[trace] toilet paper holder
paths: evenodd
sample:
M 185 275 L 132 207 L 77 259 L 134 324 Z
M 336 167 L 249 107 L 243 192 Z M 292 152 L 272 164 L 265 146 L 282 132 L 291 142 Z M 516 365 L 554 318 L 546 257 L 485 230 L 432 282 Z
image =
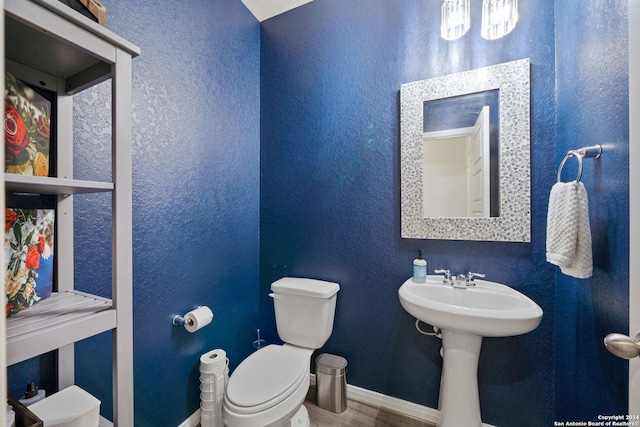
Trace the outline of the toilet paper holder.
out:
M 184 315 L 185 316 L 176 314 L 172 318 L 172 324 L 175 326 L 192 326 L 194 325 L 194 321 L 190 318 L 186 318 L 187 314 L 191 313 L 203 307 L 206 308 L 208 307 L 204 306 L 197 306 L 194 310 Z
M 185 326 L 183 325 L 188 324 L 191 326 L 194 322 L 190 319 L 186 320 L 184 316 L 176 314 L 172 318 L 172 324 L 175 326 Z

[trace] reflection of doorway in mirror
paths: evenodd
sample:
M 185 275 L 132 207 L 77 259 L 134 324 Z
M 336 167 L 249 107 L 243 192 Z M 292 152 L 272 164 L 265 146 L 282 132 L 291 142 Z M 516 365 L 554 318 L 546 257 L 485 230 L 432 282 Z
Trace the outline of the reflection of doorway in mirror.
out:
M 490 217 L 490 139 L 489 106 L 484 106 L 479 114 L 474 126 L 469 127 L 429 132 L 423 133 L 423 218 L 449 217 Z

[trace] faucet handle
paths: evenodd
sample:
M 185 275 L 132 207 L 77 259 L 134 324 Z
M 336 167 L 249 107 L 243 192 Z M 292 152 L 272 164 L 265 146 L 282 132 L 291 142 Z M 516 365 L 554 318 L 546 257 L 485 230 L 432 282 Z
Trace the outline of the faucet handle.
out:
M 435 272 L 433 273 L 440 274 L 444 274 L 443 284 L 447 285 L 451 285 L 453 283 L 450 270 L 448 269 L 437 269 L 433 271 Z
M 474 280 L 476 277 L 483 278 L 487 275 L 480 273 L 478 273 L 468 272 L 467 277 L 466 275 L 467 286 L 475 286 L 475 282 Z

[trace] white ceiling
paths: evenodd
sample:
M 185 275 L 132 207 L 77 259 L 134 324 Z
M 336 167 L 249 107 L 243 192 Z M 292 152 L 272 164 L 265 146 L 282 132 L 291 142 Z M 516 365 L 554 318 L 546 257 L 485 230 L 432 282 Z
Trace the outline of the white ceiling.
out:
M 288 11 L 304 4 L 311 2 L 313 0 L 241 0 L 244 4 L 260 22 L 261 22 L 272 17 Z

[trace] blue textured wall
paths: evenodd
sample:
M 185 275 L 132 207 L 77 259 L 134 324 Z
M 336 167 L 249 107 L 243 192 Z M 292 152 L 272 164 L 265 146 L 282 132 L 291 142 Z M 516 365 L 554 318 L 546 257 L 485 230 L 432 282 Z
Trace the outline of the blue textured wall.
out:
M 626 414 L 628 395 L 628 363 L 610 354 L 601 343 L 608 332 L 628 332 L 629 227 L 628 126 L 628 79 L 627 2 L 619 0 L 598 1 L 581 0 L 569 2 L 557 1 L 555 7 L 557 39 L 557 140 L 556 165 L 568 150 L 595 144 L 602 144 L 604 152 L 601 159 L 584 161 L 583 181 L 589 194 L 594 263 L 594 277 L 587 280 L 574 279 L 557 272 L 556 277 L 556 367 L 555 372 L 556 416 L 558 420 L 595 420 L 599 414 Z M 574 178 L 575 170 L 566 170 L 565 181 Z
M 520 21 L 513 34 L 492 43 L 479 37 L 480 0 L 472 0 L 472 29 L 460 41 L 446 42 L 439 38 L 440 2 L 417 0 L 317 0 L 259 25 L 238 0 L 158 2 L 143 0 L 134 3 L 103 0 L 109 11 L 109 28 L 142 47 L 142 55 L 134 61 L 134 365 L 136 426 L 176 426 L 198 408 L 198 356 L 211 348 L 226 348 L 233 367 L 250 352 L 255 328 L 260 326 L 267 341 L 277 341 L 268 284 L 284 275 L 302 275 L 340 282 L 334 334 L 322 350 L 342 355 L 349 359 L 348 383 L 436 408 L 441 368 L 438 339 L 420 336 L 398 302 L 397 289 L 408 276 L 418 248 L 423 248 L 430 267 L 486 272 L 490 279 L 507 283 L 534 299 L 546 311 L 541 326 L 529 335 L 484 340 L 480 364 L 480 389 L 483 420 L 498 426 L 543 426 L 558 420 L 589 419 L 600 413 L 626 413 L 626 363 L 609 355 L 600 344 L 607 332 L 627 330 L 628 232 L 626 1 L 520 1 Z M 532 243 L 524 244 L 400 239 L 399 84 L 527 57 L 531 59 Z M 603 142 L 606 152 L 599 162 L 585 161 L 584 181 L 590 196 L 596 270 L 593 280 L 569 280 L 544 261 L 547 198 L 560 160 L 568 148 Z M 77 197 L 76 209 L 83 219 L 77 222 L 77 282 L 87 291 L 108 292 L 110 259 L 99 258 L 110 246 L 108 195 Z M 77 176 L 88 179 L 107 178 L 111 167 L 100 159 L 108 155 L 108 83 L 78 96 L 75 130 L 78 135 Z M 77 382 L 100 398 L 107 416 L 111 413 L 110 335 L 105 334 L 78 344 Z M 12 394 L 20 394 L 25 381 L 37 377 L 46 388 L 53 389 L 51 355 L 22 363 L 8 371 Z M 212 325 L 192 335 L 170 325 L 170 317 L 204 302 L 217 312 Z
M 535 299 L 546 313 L 538 330 L 524 336 L 484 340 L 479 371 L 483 421 L 500 426 L 549 426 L 553 418 L 553 380 L 554 270 L 543 258 L 547 194 L 553 181 L 555 142 L 554 101 L 554 46 L 553 1 L 520 2 L 520 21 L 511 36 L 490 43 L 479 36 L 480 1 L 471 1 L 471 30 L 459 41 L 447 42 L 439 38 L 440 2 L 416 0 L 391 1 L 385 0 L 318 0 L 263 23 L 261 50 L 262 72 L 261 105 L 261 281 L 263 286 L 283 275 L 301 275 L 336 281 L 341 284 L 333 335 L 322 350 L 342 355 L 349 361 L 348 383 L 437 409 L 441 367 L 440 340 L 420 335 L 413 327 L 414 319 L 400 307 L 397 289 L 411 274 L 411 261 L 422 247 L 431 273 L 434 268 L 449 268 L 455 272 L 481 271 L 493 280 L 506 283 Z M 403 83 L 528 57 L 532 63 L 532 244 L 415 240 L 400 239 L 399 148 L 399 87 Z
M 135 426 L 177 426 L 199 407 L 199 355 L 215 348 L 225 348 L 234 366 L 249 353 L 258 322 L 259 236 L 259 101 L 260 95 L 259 24 L 239 0 L 161 2 L 146 0 L 134 2 L 106 1 L 110 29 L 141 47 L 142 53 L 133 63 L 133 190 Z M 100 197 L 78 198 L 76 205 L 77 221 L 76 278 L 80 288 L 92 291 L 110 289 L 110 277 L 97 273 L 109 270 L 110 260 L 98 257 L 110 248 L 109 208 L 100 208 L 105 201 Z M 105 105 L 110 85 L 79 95 L 75 126 L 79 139 L 75 175 L 88 179 L 109 175 L 110 165 L 104 163 L 102 155 L 108 156 L 108 109 Z M 78 383 L 101 398 L 109 415 L 111 386 L 108 380 L 110 370 L 110 333 L 79 344 L 76 360 Z M 182 314 L 202 304 L 211 307 L 216 315 L 211 325 L 193 334 L 171 324 L 172 314 Z M 91 143 L 92 135 L 102 135 L 98 144 Z M 91 213 L 94 208 L 102 209 L 98 215 Z

